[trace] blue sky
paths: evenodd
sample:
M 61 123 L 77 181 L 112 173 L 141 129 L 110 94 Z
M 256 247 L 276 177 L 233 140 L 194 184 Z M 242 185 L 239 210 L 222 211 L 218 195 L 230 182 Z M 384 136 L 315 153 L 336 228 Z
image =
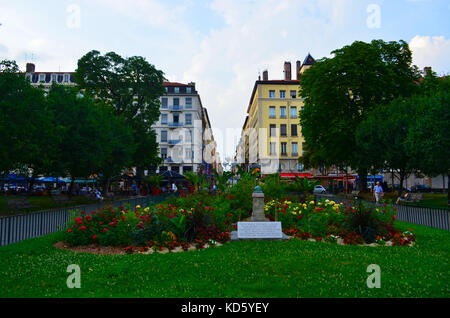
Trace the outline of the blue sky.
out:
M 375 39 L 408 41 L 413 52 L 414 61 L 419 67 L 430 66 L 440 74 L 450 74 L 450 18 L 450 2 L 446 0 L 230 0 L 75 0 L 68 1 L 53 0 L 0 0 L 0 58 L 15 59 L 23 70 L 27 61 L 34 62 L 38 71 L 74 71 L 78 58 L 94 48 L 104 53 L 113 51 L 125 56 L 141 55 L 164 72 L 169 80 L 184 82 L 196 82 L 204 105 L 208 110 L 212 124 L 217 130 L 216 137 L 222 157 L 233 155 L 240 129 L 244 121 L 252 88 L 259 72 L 268 69 L 270 79 L 282 79 L 283 62 L 301 60 L 310 52 L 316 58 L 328 56 L 332 50 L 350 44 L 356 40 L 369 41 Z

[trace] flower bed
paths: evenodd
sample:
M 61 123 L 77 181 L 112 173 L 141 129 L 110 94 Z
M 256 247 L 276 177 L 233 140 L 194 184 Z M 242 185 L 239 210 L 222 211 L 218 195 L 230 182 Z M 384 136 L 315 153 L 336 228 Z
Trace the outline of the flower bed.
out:
M 106 206 L 102 209 L 88 213 L 83 211 L 80 215 L 73 215 L 64 232 L 64 241 L 71 246 L 85 246 L 95 244 L 99 246 L 121 246 L 126 253 L 157 251 L 172 251 L 198 249 L 219 245 L 229 241 L 231 231 L 236 229 L 236 221 L 249 216 L 245 211 L 232 208 L 236 204 L 234 196 L 183 195 L 177 198 L 173 198 L 162 204 L 152 207 L 142 208 L 138 206 L 135 210 L 131 210 L 127 207 L 118 207 Z
M 405 232 L 402 232 L 394 228 L 394 221 L 397 210 L 386 204 L 379 207 L 370 207 L 363 204 L 357 204 L 351 201 L 339 204 L 329 200 L 321 201 L 316 204 L 314 201 L 304 202 L 294 202 L 287 200 L 267 200 L 265 207 L 265 212 L 267 217 L 273 220 L 277 217 L 282 223 L 283 232 L 289 236 L 300 239 L 333 242 L 337 242 L 342 244 L 357 245 L 371 244 L 386 245 L 412 245 L 415 240 L 415 236 L 411 229 Z
M 231 231 L 236 230 L 236 223 L 249 217 L 249 211 L 241 207 L 239 198 L 232 195 L 190 194 L 171 198 L 164 203 L 156 206 L 143 208 L 139 207 L 133 210 L 126 207 L 115 208 L 110 206 L 89 213 L 85 212 L 73 216 L 64 232 L 64 241 L 71 246 L 92 246 L 121 247 L 125 253 L 143 253 L 173 251 L 186 251 L 219 245 L 229 241 Z M 355 245 L 412 245 L 416 239 L 412 230 L 401 232 L 393 227 L 396 210 L 387 204 L 376 209 L 363 204 L 358 205 L 351 201 L 339 204 L 328 200 L 316 203 L 312 201 L 303 202 L 297 197 L 272 200 L 266 197 L 265 212 L 267 217 L 273 221 L 277 217 L 282 224 L 283 232 L 292 238 Z

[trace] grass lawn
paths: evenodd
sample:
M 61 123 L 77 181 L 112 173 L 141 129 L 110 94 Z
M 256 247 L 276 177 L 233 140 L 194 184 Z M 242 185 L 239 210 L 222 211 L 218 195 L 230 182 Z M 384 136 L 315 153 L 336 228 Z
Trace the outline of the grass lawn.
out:
M 221 247 L 183 253 L 138 255 L 95 255 L 58 250 L 51 245 L 60 239 L 60 233 L 26 241 L 0 248 L 0 297 L 213 297 L 450 297 L 450 275 L 448 262 L 450 258 L 450 232 L 399 222 L 397 226 L 403 229 L 412 228 L 417 234 L 418 244 L 414 247 L 371 247 L 351 246 L 295 240 L 287 241 L 236 241 Z M 81 289 L 66 288 L 67 267 L 71 264 L 78 264 L 81 269 Z M 378 264 L 381 268 L 381 289 L 369 289 L 365 283 L 369 275 L 366 271 L 369 264 Z
M 422 202 L 416 203 L 405 203 L 408 204 L 415 205 L 419 206 L 435 208 L 448 208 L 448 198 L 447 194 L 431 193 L 424 193 Z

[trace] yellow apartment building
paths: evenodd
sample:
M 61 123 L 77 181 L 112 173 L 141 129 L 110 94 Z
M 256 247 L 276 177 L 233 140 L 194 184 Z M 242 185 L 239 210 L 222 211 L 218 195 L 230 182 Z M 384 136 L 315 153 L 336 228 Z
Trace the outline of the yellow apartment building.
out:
M 238 161 L 247 168 L 259 167 L 263 173 L 295 173 L 302 172 L 303 168 L 297 161 L 302 154 L 304 141 L 299 123 L 299 113 L 304 105 L 303 101 L 298 95 L 301 74 L 316 62 L 312 56 L 308 54 L 303 63 L 297 60 L 294 79 L 292 79 L 291 62 L 284 62 L 284 80 L 269 80 L 268 71 L 263 71 L 263 79 L 259 78 L 255 83 L 247 111 L 248 114 L 243 127 L 240 143 L 236 152 Z

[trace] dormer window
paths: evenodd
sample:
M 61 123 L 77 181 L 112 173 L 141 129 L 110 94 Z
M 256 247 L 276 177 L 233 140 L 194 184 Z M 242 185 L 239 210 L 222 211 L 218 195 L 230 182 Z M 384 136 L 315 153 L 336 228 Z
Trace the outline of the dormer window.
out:
M 175 87 L 174 90 L 174 91 L 176 94 L 180 93 L 180 88 L 179 87 Z
M 69 75 L 68 74 L 64 74 L 64 82 L 67 83 L 69 82 Z
M 51 80 L 52 82 L 56 82 L 57 81 L 57 77 L 56 74 L 52 74 Z
M 192 92 L 192 88 L 191 87 L 187 87 L 186 89 L 186 93 L 189 94 L 193 93 Z
M 39 82 L 45 82 L 45 74 L 39 74 Z

